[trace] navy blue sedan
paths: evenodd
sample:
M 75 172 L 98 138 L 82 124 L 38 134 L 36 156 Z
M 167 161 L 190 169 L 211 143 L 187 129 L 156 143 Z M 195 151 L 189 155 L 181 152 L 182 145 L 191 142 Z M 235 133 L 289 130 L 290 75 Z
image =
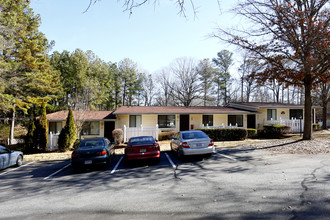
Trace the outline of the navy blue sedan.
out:
M 5 147 L 0 145 L 0 169 L 4 169 L 8 167 L 16 165 L 17 166 L 21 166 L 23 162 L 23 153 L 20 151 L 16 151 L 10 150 Z
M 80 169 L 93 166 L 96 165 L 102 165 L 109 166 L 111 162 L 111 159 L 114 153 L 114 149 L 111 145 L 110 141 L 106 138 L 94 138 L 92 139 L 87 139 L 81 140 L 80 144 L 78 146 L 73 152 L 71 158 L 71 164 L 74 169 Z

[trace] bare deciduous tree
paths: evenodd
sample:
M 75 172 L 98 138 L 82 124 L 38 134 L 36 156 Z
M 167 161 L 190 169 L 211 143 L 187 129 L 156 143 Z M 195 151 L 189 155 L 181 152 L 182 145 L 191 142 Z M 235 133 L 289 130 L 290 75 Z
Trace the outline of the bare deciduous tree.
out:
M 322 83 L 328 83 L 330 80 L 330 64 L 329 60 L 330 54 L 329 46 L 330 42 L 330 13 L 328 0 L 271 0 L 267 1 L 259 0 L 246 0 L 241 3 L 234 9 L 237 14 L 248 20 L 251 24 L 250 29 L 228 30 L 220 29 L 220 33 L 213 36 L 247 50 L 257 58 L 264 62 L 267 66 L 263 72 L 253 76 L 261 82 L 276 80 L 285 86 L 294 85 L 304 88 L 305 103 L 304 122 L 304 132 L 303 139 L 312 139 L 312 102 L 311 93 L 313 86 Z M 287 61 L 291 61 L 293 65 L 287 65 Z
M 190 58 L 177 58 L 171 66 L 171 71 L 173 72 L 175 79 L 174 77 L 173 83 L 169 84 L 170 89 L 171 88 L 174 100 L 176 103 L 176 105 L 182 105 L 187 107 L 190 106 L 192 102 L 200 97 L 201 91 L 201 87 L 198 81 L 198 73 L 196 70 L 196 65 L 194 60 Z

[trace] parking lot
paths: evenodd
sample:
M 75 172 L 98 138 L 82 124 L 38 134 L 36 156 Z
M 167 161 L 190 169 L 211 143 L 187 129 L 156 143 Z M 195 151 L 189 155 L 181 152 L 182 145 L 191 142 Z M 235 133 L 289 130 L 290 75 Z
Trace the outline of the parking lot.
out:
M 273 154 L 265 150 L 243 149 L 218 149 L 210 158 L 197 157 L 187 158 L 183 161 L 179 160 L 173 152 L 162 152 L 160 163 L 155 164 L 146 162 L 128 165 L 121 155 L 114 157 L 109 168 L 98 168 L 81 172 L 74 172 L 70 165 L 70 160 L 25 163 L 19 168 L 10 168 L 0 171 L 0 219 L 106 219 L 212 219 L 330 219 L 330 160 L 328 154 L 306 155 L 280 154 Z

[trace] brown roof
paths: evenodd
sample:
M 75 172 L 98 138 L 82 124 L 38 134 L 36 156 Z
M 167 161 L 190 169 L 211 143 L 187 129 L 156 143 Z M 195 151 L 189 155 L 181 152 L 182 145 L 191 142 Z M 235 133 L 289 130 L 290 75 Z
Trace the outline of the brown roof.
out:
M 250 113 L 249 111 L 239 110 L 233 108 L 225 107 L 219 107 L 211 106 L 207 107 L 201 106 L 188 107 L 174 106 L 122 106 L 113 113 L 116 114 L 229 114 L 227 113 L 236 114 L 243 114 Z
M 303 108 L 304 106 L 305 105 L 290 104 L 284 103 L 266 102 L 235 102 L 233 103 L 229 103 L 229 106 L 234 106 L 236 107 L 238 105 L 249 107 L 259 108 L 268 107 L 276 107 L 283 108 L 287 107 L 296 108 Z
M 77 120 L 81 119 L 82 120 L 87 120 L 92 121 L 101 120 L 114 119 L 113 112 L 114 111 L 73 111 L 74 118 Z M 55 112 L 53 113 L 47 114 L 47 120 L 52 121 L 62 121 L 67 119 L 68 114 L 68 110 L 64 110 L 64 111 Z

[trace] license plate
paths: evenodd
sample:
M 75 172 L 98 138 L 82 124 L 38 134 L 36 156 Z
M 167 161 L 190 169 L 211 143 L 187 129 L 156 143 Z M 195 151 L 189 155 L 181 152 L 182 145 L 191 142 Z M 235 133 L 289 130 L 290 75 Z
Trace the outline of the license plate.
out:
M 85 160 L 84 164 L 86 165 L 91 164 L 92 164 L 92 160 Z
M 203 147 L 203 144 L 202 143 L 198 143 L 197 142 L 196 147 Z
M 146 149 L 140 149 L 140 153 L 142 153 L 146 152 Z

